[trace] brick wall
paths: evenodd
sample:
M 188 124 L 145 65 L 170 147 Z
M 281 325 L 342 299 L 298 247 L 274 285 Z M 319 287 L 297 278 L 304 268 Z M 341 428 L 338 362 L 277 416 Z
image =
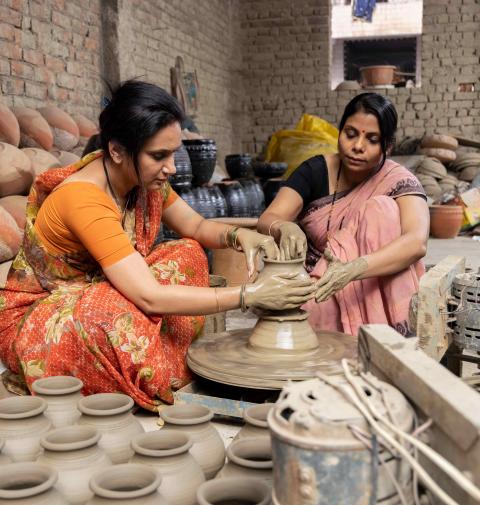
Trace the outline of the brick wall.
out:
M 100 77 L 101 72 L 100 59 L 100 0 L 1 0 L 0 5 L 0 89 L 6 103 L 11 106 L 27 106 L 36 108 L 52 102 L 67 111 L 81 113 L 93 119 L 97 117 L 99 110 L 99 97 L 102 87 Z
M 242 4 L 242 29 L 244 37 L 244 61 L 247 77 L 247 107 L 251 122 L 243 138 L 244 149 L 254 152 L 260 151 L 274 130 L 293 127 L 303 112 L 312 112 L 338 125 L 344 106 L 356 93 L 347 91 L 329 91 L 329 42 L 328 1 L 299 0 L 294 4 L 287 0 L 245 0 Z M 437 130 L 478 136 L 480 132 L 480 4 L 474 0 L 424 0 L 424 22 L 421 52 L 422 88 L 384 90 L 393 100 L 398 110 L 400 120 L 398 138 L 407 135 L 421 135 L 427 130 Z M 458 83 L 474 82 L 477 90 L 473 93 L 458 93 Z

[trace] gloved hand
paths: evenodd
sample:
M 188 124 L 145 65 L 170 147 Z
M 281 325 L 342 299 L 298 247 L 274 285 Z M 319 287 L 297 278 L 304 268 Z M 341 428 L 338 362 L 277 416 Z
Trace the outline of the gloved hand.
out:
M 265 257 L 271 259 L 277 259 L 279 256 L 279 250 L 273 238 L 248 229 L 240 228 L 237 234 L 237 244 L 240 245 L 241 249 L 245 254 L 249 278 L 250 276 L 251 278 L 256 271 L 255 260 L 258 253 L 262 251 Z
M 278 241 L 280 253 L 280 260 L 287 260 L 305 257 L 307 249 L 307 240 L 305 234 L 298 225 L 292 222 L 285 221 L 278 224 L 276 228 L 279 234 L 279 239 Z
M 315 283 L 309 278 L 301 278 L 295 273 L 288 273 L 280 275 L 274 275 L 270 277 L 261 277 L 254 283 L 245 285 L 244 300 L 245 306 L 249 307 L 253 306 L 259 308 L 269 310 L 284 310 L 297 308 L 315 296 Z
M 352 261 L 344 263 L 334 256 L 329 249 L 325 249 L 324 254 L 325 259 L 329 262 L 328 268 L 321 278 L 316 283 L 316 290 L 315 299 L 317 303 L 325 301 L 334 294 L 342 289 L 350 282 L 359 278 L 364 271 L 368 268 L 368 263 L 364 257 L 360 257 Z

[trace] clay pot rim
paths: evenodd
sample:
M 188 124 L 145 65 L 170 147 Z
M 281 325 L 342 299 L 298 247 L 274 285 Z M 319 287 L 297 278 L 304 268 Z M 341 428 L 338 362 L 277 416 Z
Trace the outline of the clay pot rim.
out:
M 275 404 L 273 403 L 262 403 L 264 404 L 254 405 L 244 410 L 243 415 L 243 419 L 249 424 L 259 427 L 264 428 L 268 428 L 267 416 L 269 411 Z M 259 417 L 254 417 L 257 415 Z M 258 413 L 261 415 L 260 417 Z M 264 413 L 265 415 L 263 419 Z
M 47 402 L 43 398 L 32 396 L 20 396 L 18 397 L 13 397 L 0 400 L 0 419 L 13 420 L 35 417 L 44 413 L 48 406 Z M 10 408 L 15 412 L 4 412 Z
M 256 436 L 257 437 L 246 437 L 238 439 L 232 442 L 227 449 L 226 453 L 228 460 L 240 466 L 256 469 L 269 469 L 273 468 L 273 463 L 272 459 L 269 460 L 257 461 L 240 456 L 236 451 L 241 451 L 244 446 L 258 451 L 262 455 L 262 451 L 267 449 L 266 445 L 271 449 L 271 442 L 269 438 Z
M 49 396 L 65 395 L 75 393 L 79 391 L 83 388 L 83 382 L 78 378 L 71 376 L 53 376 L 39 379 L 33 382 L 32 387 L 33 391 L 38 394 Z M 65 385 L 61 387 L 57 387 L 56 384 L 61 384 L 63 380 L 64 383 L 70 383 L 71 385 Z
M 219 500 L 234 499 L 239 497 L 234 494 L 238 489 L 249 490 L 254 497 L 249 499 L 257 500 L 256 505 L 269 505 L 271 502 L 271 490 L 267 484 L 258 478 L 250 477 L 226 477 L 210 480 L 205 482 L 200 485 L 197 491 L 197 499 L 198 505 L 209 505 L 216 504 L 211 499 Z
M 164 431 L 160 431 L 148 432 L 137 435 L 132 439 L 131 446 L 136 453 L 146 456 L 155 457 L 167 457 L 182 454 L 189 451 L 193 444 L 191 437 L 187 434 L 183 432 L 172 430 Z M 142 444 L 163 442 L 163 440 L 169 441 L 175 443 L 175 438 L 180 439 L 179 445 L 168 449 L 154 448 L 150 448 Z
M 277 260 L 269 258 L 263 258 L 263 262 L 265 263 L 272 264 L 282 264 L 289 265 L 293 264 L 304 263 L 305 259 L 303 256 L 302 258 L 298 258 L 289 260 Z
M 90 488 L 96 495 L 104 498 L 117 499 L 122 499 L 124 500 L 146 496 L 155 492 L 160 487 L 162 480 L 161 475 L 152 467 L 134 463 L 127 463 L 114 465 L 94 475 L 90 481 Z M 104 487 L 104 482 L 112 477 L 119 479 L 116 475 L 123 473 L 130 476 L 136 471 L 141 473 L 150 472 L 151 482 L 142 488 L 130 491 L 120 491 Z
M 183 425 L 192 425 L 205 423 L 210 421 L 213 417 L 213 412 L 205 406 L 192 404 L 190 405 L 172 405 L 160 412 L 160 417 L 166 422 L 170 424 Z M 193 413 L 189 416 L 186 415 L 189 409 L 193 410 L 197 409 L 197 416 Z M 184 412 L 183 417 L 179 417 Z
M 16 463 L 11 463 L 6 465 L 2 465 L 2 471 L 0 475 L 0 499 L 11 499 L 25 498 L 37 495 L 46 491 L 52 487 L 56 482 L 58 478 L 58 473 L 54 468 L 44 464 L 35 462 L 20 462 Z M 2 481 L 6 484 L 10 481 L 11 476 L 16 477 L 21 474 L 24 474 L 26 478 L 32 479 L 32 476 L 35 472 L 40 473 L 46 478 L 37 485 L 23 489 L 4 489 Z
M 453 211 L 457 212 L 461 210 L 463 213 L 463 206 L 459 205 L 440 205 L 436 204 L 434 205 L 430 205 L 429 207 L 430 211 L 436 211 L 448 209 L 447 212 L 449 211 Z
M 98 417 L 103 417 L 121 414 L 123 414 L 131 410 L 134 405 L 133 399 L 127 395 L 116 393 L 98 393 L 93 395 L 81 398 L 78 402 L 77 406 L 82 414 Z M 111 408 L 104 408 L 91 406 L 91 404 L 102 404 L 102 400 L 118 400 L 119 406 Z
M 100 439 L 100 434 L 97 429 L 92 426 L 82 425 L 75 425 L 53 429 L 41 438 L 40 443 L 43 448 L 50 451 L 61 452 L 73 451 L 87 448 L 97 444 Z M 67 440 L 69 435 L 76 439 L 75 440 L 67 442 L 56 441 L 52 439 L 65 437 Z M 83 432 L 84 436 L 82 439 L 79 435 Z M 77 437 L 73 436 L 77 433 Z

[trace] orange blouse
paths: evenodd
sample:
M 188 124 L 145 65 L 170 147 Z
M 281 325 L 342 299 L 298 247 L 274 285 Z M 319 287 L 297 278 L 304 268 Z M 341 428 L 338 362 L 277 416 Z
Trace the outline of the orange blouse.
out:
M 105 192 L 94 183 L 77 181 L 68 183 L 51 192 L 42 205 L 39 211 L 34 225 L 37 233 L 42 243 L 49 252 L 56 253 L 68 253 L 86 249 L 99 264 L 102 268 L 110 266 L 134 252 L 135 250 L 123 228 L 121 222 L 122 217 L 116 204 Z M 163 206 L 164 210 L 179 197 L 172 188 Z

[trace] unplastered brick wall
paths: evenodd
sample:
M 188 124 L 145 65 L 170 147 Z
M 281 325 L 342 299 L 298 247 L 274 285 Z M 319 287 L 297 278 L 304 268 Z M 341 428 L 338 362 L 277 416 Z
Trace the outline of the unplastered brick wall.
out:
M 99 99 L 102 89 L 100 47 L 101 38 L 100 25 L 100 12 L 101 0 L 0 0 L 0 87 L 3 100 L 10 106 L 27 106 L 35 108 L 54 103 L 66 111 L 81 113 L 94 120 L 99 114 Z
M 224 155 L 239 151 L 241 145 L 240 140 L 246 116 L 242 109 L 244 102 L 240 33 L 239 6 L 240 0 L 185 0 L 181 2 L 138 0 L 122 3 L 119 12 L 119 42 L 118 56 L 120 64 L 120 79 L 140 77 L 170 90 L 170 67 L 174 66 L 176 56 L 182 56 L 186 71 L 196 70 L 199 83 L 199 111 L 195 121 L 202 134 L 217 140 L 218 158 L 222 163 Z
M 351 91 L 329 91 L 329 0 L 300 0 L 293 2 L 286 0 L 245 0 L 242 4 L 242 30 L 247 92 L 246 107 L 251 121 L 242 138 L 243 149 L 259 153 L 275 130 L 293 127 L 303 112 L 314 113 L 337 125 L 346 104 L 356 93 Z M 425 0 L 421 43 L 422 87 L 412 89 L 400 88 L 379 91 L 391 97 L 399 113 L 399 138 L 408 135 L 421 135 L 426 131 L 440 131 L 479 137 L 480 130 L 480 4 L 477 0 Z M 475 92 L 458 92 L 461 83 L 473 83 L 476 87 Z

